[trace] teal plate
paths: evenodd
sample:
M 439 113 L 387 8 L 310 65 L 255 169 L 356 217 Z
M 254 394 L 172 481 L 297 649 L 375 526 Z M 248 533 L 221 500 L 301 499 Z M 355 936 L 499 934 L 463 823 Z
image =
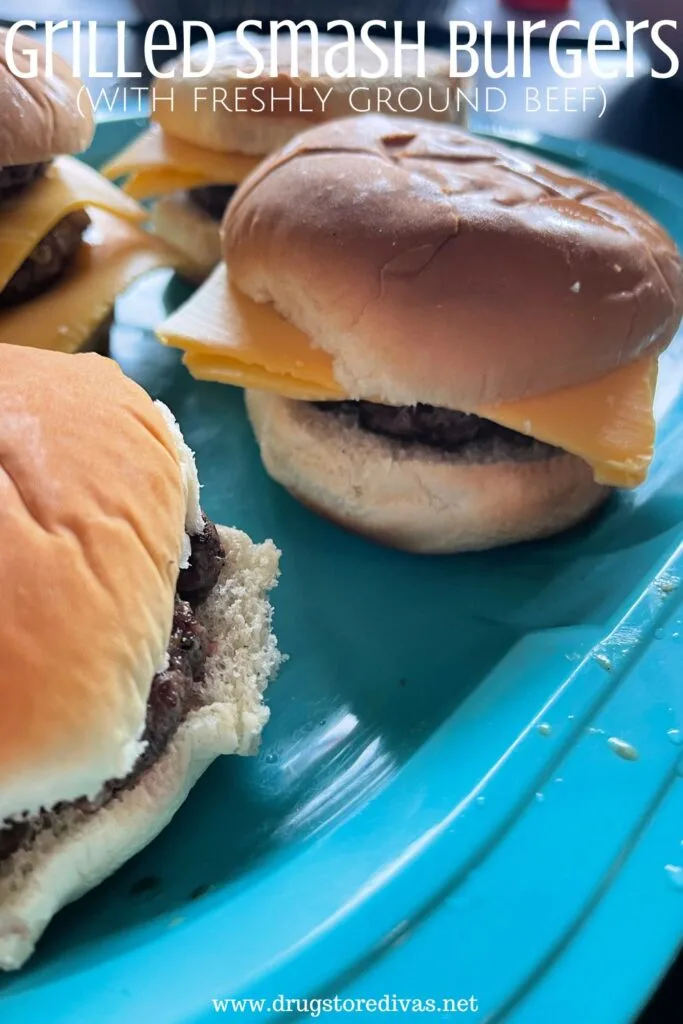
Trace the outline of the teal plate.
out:
M 616 496 L 597 519 L 554 540 L 489 553 L 437 559 L 413 557 L 374 546 L 313 516 L 268 479 L 261 466 L 237 389 L 191 381 L 175 353 L 158 346 L 150 329 L 188 290 L 157 272 L 119 300 L 112 350 L 124 369 L 174 410 L 197 457 L 207 514 L 243 528 L 257 539 L 273 536 L 283 551 L 281 583 L 275 596 L 277 633 L 289 659 L 268 694 L 273 715 L 258 759 L 223 758 L 207 773 L 163 836 L 100 888 L 58 916 L 26 969 L 0 981 L 0 1020 L 5 1024 L 85 1022 L 186 1024 L 215 1020 L 214 1000 L 243 997 L 266 1001 L 248 1015 L 257 1020 L 279 1017 L 277 996 L 380 999 L 465 1000 L 460 1010 L 487 1022 L 616 1024 L 634 1019 L 683 938 L 683 638 L 683 398 L 683 338 L 663 358 L 658 398 L 659 448 L 648 482 L 635 493 Z M 529 137 L 515 140 L 605 180 L 646 206 L 683 243 L 683 179 L 664 168 L 598 146 Z M 139 129 L 139 121 L 101 124 L 90 159 L 100 161 Z

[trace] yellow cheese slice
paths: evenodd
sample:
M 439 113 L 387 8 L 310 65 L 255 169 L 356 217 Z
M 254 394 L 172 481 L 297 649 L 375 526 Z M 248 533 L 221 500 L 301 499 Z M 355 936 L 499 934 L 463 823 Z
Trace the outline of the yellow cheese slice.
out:
M 657 357 L 649 356 L 622 367 L 608 375 L 583 385 L 520 401 L 481 407 L 476 410 L 477 414 L 516 431 L 557 446 L 582 458 L 592 465 L 596 482 L 613 486 L 633 487 L 644 481 L 653 454 L 655 431 L 653 408 L 657 374 Z
M 346 397 L 335 379 L 333 362 L 329 354 L 311 346 L 308 337 L 281 318 L 270 306 L 255 303 L 230 285 L 225 265 L 218 267 L 207 282 L 157 330 L 162 341 L 185 350 L 185 362 L 192 374 L 198 378 L 271 391 L 296 399 L 325 401 Z M 657 370 L 657 358 L 648 356 L 595 381 L 523 401 L 481 406 L 469 411 L 577 455 L 592 466 L 596 481 L 612 486 L 633 487 L 644 480 L 653 452 L 655 425 L 652 411 Z
M 179 255 L 160 240 L 129 223 L 99 210 L 89 210 L 92 221 L 71 270 L 61 281 L 42 295 L 15 307 L 0 311 L 0 344 L 16 344 L 73 353 L 86 344 L 113 307 L 116 297 L 144 273 L 157 268 L 175 266 Z
M 333 401 L 344 397 L 343 392 L 335 386 L 334 390 L 287 374 L 276 375 L 261 367 L 227 359 L 219 359 L 199 353 L 186 353 L 183 358 L 183 362 L 191 374 L 197 379 L 214 381 L 239 387 L 274 392 L 284 397 L 305 401 Z
M 69 213 L 89 207 L 105 210 L 131 222 L 143 222 L 148 215 L 141 207 L 90 167 L 71 157 L 59 157 L 50 165 L 44 177 L 33 184 L 13 200 L 4 205 L 0 214 L 0 290 L 2 290 L 22 263 L 53 227 Z
M 165 134 L 158 125 L 152 125 L 148 130 L 136 139 L 117 156 L 102 168 L 102 174 L 111 179 L 132 175 L 137 176 L 144 173 L 145 178 L 139 178 L 134 186 L 137 198 L 144 199 L 169 193 L 180 188 L 191 188 L 203 184 L 239 184 L 259 163 L 261 159 L 241 154 L 231 154 L 219 153 L 196 147 Z M 173 176 L 182 174 L 187 176 L 188 184 L 177 184 L 179 178 Z M 123 188 L 130 189 L 130 183 Z
M 196 173 L 177 170 L 170 170 L 156 171 L 142 170 L 131 175 L 124 183 L 122 187 L 126 194 L 137 200 L 143 201 L 152 197 L 159 197 L 179 191 L 183 191 L 212 185 L 211 179 Z
M 225 264 L 220 264 L 190 300 L 168 318 L 157 332 L 163 343 L 186 350 L 187 367 L 198 377 L 236 383 L 240 386 L 256 387 L 310 400 L 330 400 L 344 397 L 344 392 L 334 379 L 331 357 L 323 350 L 312 347 L 307 336 L 281 317 L 268 305 L 255 303 L 229 283 Z

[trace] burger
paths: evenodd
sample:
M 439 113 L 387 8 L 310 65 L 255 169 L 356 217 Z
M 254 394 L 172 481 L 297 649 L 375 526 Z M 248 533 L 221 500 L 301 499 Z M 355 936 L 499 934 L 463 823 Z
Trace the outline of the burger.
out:
M 267 595 L 278 573 L 278 552 L 270 541 L 256 546 L 243 532 L 214 525 L 201 510 L 195 462 L 170 412 L 123 375 L 116 363 L 95 354 L 71 355 L 0 344 L 0 516 L 3 532 L 1 607 L 3 654 L 0 670 L 0 969 L 20 968 L 51 918 L 63 905 L 91 889 L 153 839 L 180 807 L 192 785 L 218 754 L 253 754 L 268 715 L 261 693 L 279 663 Z
M 55 55 L 52 74 L 45 75 L 45 49 L 17 34 L 12 47 L 19 70 L 29 71 L 28 52 L 40 51 L 38 76 L 19 80 L 6 65 L 7 29 L 0 29 L 0 343 L 15 343 L 70 352 L 85 348 L 106 348 L 107 332 L 101 329 L 111 311 L 117 294 L 148 270 L 180 263 L 178 253 L 143 231 L 139 226 L 148 216 L 140 206 L 96 172 L 69 155 L 88 148 L 95 128 L 86 102 L 77 103 L 81 83 L 62 59 Z
M 218 225 L 237 186 L 265 156 L 309 125 L 361 111 L 373 102 L 394 110 L 409 105 L 424 116 L 450 121 L 463 121 L 466 108 L 456 87 L 464 82 L 449 78 L 448 55 L 426 48 L 424 76 L 419 76 L 416 52 L 409 49 L 403 56 L 402 77 L 364 78 L 363 71 L 375 73 L 379 58 L 370 50 L 358 47 L 354 77 L 332 78 L 324 69 L 327 54 L 344 40 L 320 32 L 316 49 L 319 73 L 313 77 L 313 50 L 310 37 L 296 39 L 298 74 L 291 75 L 291 50 L 280 37 L 275 53 L 278 73 L 270 76 L 271 49 L 269 37 L 246 33 L 245 40 L 265 64 L 263 72 L 247 79 L 239 73 L 254 75 L 254 57 L 231 32 L 218 36 L 215 57 L 207 74 L 201 74 L 208 64 L 206 44 L 198 45 L 161 69 L 171 76 L 155 81 L 150 128 L 102 169 L 112 179 L 126 178 L 122 188 L 137 200 L 154 200 L 150 219 L 157 234 L 174 245 L 188 258 L 185 275 L 201 282 L 222 258 Z M 382 40 L 372 42 L 394 66 L 394 45 Z M 344 69 L 344 56 L 338 52 L 335 66 Z
M 247 408 L 267 471 L 300 501 L 345 527 L 387 544 L 417 552 L 442 553 L 485 548 L 553 534 L 576 523 L 600 505 L 614 487 L 636 487 L 647 476 L 655 435 L 653 404 L 658 356 L 677 331 L 683 306 L 683 272 L 680 255 L 666 232 L 631 201 L 599 184 L 452 126 L 370 116 L 313 127 L 264 162 L 238 189 L 222 225 L 225 260 L 205 285 L 158 329 L 161 340 L 184 349 L 186 366 L 196 377 L 245 386 Z

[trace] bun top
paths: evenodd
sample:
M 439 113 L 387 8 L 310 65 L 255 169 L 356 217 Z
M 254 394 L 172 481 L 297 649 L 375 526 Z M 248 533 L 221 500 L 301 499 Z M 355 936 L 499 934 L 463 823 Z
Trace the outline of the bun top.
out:
M 603 186 L 498 143 L 474 137 L 454 127 L 370 115 L 312 128 L 261 164 L 244 182 L 229 205 L 223 227 L 224 249 L 234 283 L 257 302 L 272 302 L 279 312 L 335 358 L 336 377 L 351 395 L 399 404 L 423 402 L 469 411 L 484 403 L 516 399 L 590 381 L 648 352 L 662 350 L 676 332 L 683 306 L 683 271 L 680 255 L 666 232 L 635 204 Z
M 152 677 L 163 666 L 171 628 L 175 589 L 183 546 L 186 505 L 179 455 L 164 418 L 144 391 L 123 375 L 116 363 L 95 355 L 71 355 L 0 345 L 0 613 L 0 819 L 82 796 L 94 796 L 107 779 L 125 777 L 138 757 Z
M 325 55 L 339 73 L 349 65 L 345 37 L 319 33 L 317 49 L 313 49 L 309 35 L 301 35 L 296 48 L 298 61 L 297 76 L 290 75 L 291 51 L 287 36 L 277 38 L 276 58 L 278 74 L 270 76 L 271 49 L 269 37 L 246 33 L 247 43 L 263 57 L 263 73 L 251 78 L 239 77 L 238 71 L 254 72 L 255 56 L 240 45 L 234 33 L 218 35 L 215 59 L 211 72 L 201 77 L 185 77 L 182 56 L 166 64 L 165 70 L 173 70 L 173 77 L 155 82 L 157 101 L 152 118 L 170 135 L 197 146 L 223 152 L 263 155 L 282 145 L 309 124 L 361 113 L 380 99 L 398 108 L 400 94 L 404 105 L 424 117 L 446 121 L 462 121 L 464 113 L 458 114 L 457 87 L 463 83 L 449 77 L 449 58 L 438 50 L 426 49 L 424 76 L 419 77 L 416 50 L 404 51 L 400 79 L 394 76 L 394 44 L 380 40 L 373 41 L 388 60 L 388 73 L 378 78 L 361 78 L 361 72 L 375 73 L 380 68 L 380 58 L 358 42 L 356 46 L 355 74 L 351 77 L 334 78 L 325 70 Z M 204 69 L 207 57 L 207 45 L 197 45 L 190 50 L 190 66 L 196 72 Z M 172 94 L 173 104 L 163 101 Z M 317 51 L 318 67 L 313 63 Z
M 23 72 L 31 69 L 31 53 L 36 51 L 39 71 L 34 78 L 18 78 L 10 70 L 7 60 L 7 28 L 0 31 L 0 168 L 46 161 L 58 155 L 77 153 L 87 148 L 92 140 L 94 129 L 93 115 L 89 104 L 82 102 L 83 114 L 78 110 L 78 94 L 83 82 L 74 76 L 68 64 L 57 55 L 53 55 L 53 75 L 45 75 L 46 50 L 41 44 L 19 33 L 15 36 L 12 49 L 16 66 Z

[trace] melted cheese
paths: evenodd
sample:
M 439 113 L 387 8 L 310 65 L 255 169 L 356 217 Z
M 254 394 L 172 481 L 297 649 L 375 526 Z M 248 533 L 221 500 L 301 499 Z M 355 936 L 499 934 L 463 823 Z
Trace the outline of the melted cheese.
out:
M 152 125 L 148 130 L 136 139 L 116 157 L 102 168 L 102 174 L 111 179 L 133 175 L 124 186 L 125 190 L 141 199 L 167 194 L 178 189 L 217 184 L 237 185 L 260 163 L 259 158 L 238 154 L 219 153 L 193 146 L 165 134 L 158 125 Z
M 44 177 L 33 184 L 13 200 L 3 205 L 0 221 L 0 290 L 4 288 L 19 267 L 40 242 L 67 214 L 89 207 L 105 210 L 131 222 L 143 222 L 147 215 L 141 207 L 91 168 L 71 157 L 59 157 L 49 167 Z
M 17 344 L 72 353 L 83 347 L 110 312 L 117 296 L 143 274 L 157 268 L 175 266 L 178 256 L 161 241 L 133 225 L 101 211 L 89 211 L 92 221 L 70 272 L 60 282 L 43 294 L 25 303 L 0 312 L 0 344 Z
M 296 399 L 325 401 L 346 397 L 335 379 L 332 356 L 312 346 L 307 336 L 280 317 L 270 306 L 255 303 L 230 285 L 225 266 L 219 266 L 195 295 L 157 330 L 162 341 L 185 350 L 185 362 L 192 374 L 198 378 L 271 391 Z M 596 381 L 522 401 L 483 406 L 470 412 L 573 453 L 592 466 L 596 481 L 612 486 L 634 487 L 645 478 L 653 450 L 655 428 L 652 408 L 657 369 L 656 357 L 645 357 Z

